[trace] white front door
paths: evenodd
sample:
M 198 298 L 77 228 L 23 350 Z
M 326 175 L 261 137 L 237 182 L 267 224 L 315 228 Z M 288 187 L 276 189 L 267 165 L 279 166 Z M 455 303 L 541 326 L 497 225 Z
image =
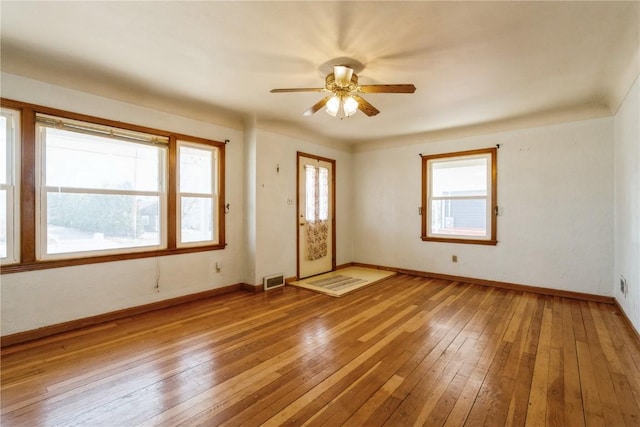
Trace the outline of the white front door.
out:
M 335 266 L 335 178 L 335 160 L 324 158 L 298 152 L 298 204 L 297 217 L 298 239 L 298 279 L 334 270 Z

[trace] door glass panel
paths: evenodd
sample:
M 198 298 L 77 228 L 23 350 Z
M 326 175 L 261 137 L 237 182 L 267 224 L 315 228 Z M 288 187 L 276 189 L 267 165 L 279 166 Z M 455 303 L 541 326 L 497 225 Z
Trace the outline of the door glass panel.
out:
M 329 178 L 328 169 L 321 166 L 318 170 L 318 188 L 319 192 L 318 209 L 318 220 L 324 221 L 328 219 L 329 215 Z
M 316 185 L 317 169 L 313 166 L 307 165 L 305 166 L 306 202 L 305 217 L 306 221 L 315 221 L 316 219 L 315 211 L 316 189 Z
M 310 165 L 305 165 L 306 200 L 305 219 L 308 221 L 326 221 L 329 217 L 329 170 L 324 167 L 317 167 Z

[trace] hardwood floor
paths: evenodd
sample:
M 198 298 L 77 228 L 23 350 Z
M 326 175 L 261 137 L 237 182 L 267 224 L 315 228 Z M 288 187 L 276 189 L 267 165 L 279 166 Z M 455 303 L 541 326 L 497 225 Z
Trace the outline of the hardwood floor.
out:
M 257 295 L 241 291 L 2 349 L 2 426 L 46 426 L 215 425 L 440 426 L 546 426 L 640 426 L 640 343 L 613 305 L 402 275 L 338 299 L 290 286 Z

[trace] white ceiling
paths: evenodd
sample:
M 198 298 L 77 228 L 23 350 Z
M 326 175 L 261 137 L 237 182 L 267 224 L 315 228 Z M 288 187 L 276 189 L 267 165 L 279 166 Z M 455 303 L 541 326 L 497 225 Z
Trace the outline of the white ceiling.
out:
M 2 71 L 216 123 L 241 127 L 244 120 L 258 121 L 258 126 L 335 142 L 357 142 L 396 138 L 400 136 L 528 121 L 532 123 L 589 115 L 614 114 L 639 71 L 640 32 L 639 28 L 640 2 L 355 2 L 242 2 L 1 2 L 1 63 Z M 322 87 L 331 64 L 346 56 L 365 66 L 359 74 L 360 84 L 412 83 L 418 88 L 414 94 L 368 94 L 363 96 L 382 112 L 372 118 L 360 113 L 341 121 L 321 111 L 308 118 L 301 113 L 324 96 L 320 93 L 271 94 L 269 89 L 288 87 Z

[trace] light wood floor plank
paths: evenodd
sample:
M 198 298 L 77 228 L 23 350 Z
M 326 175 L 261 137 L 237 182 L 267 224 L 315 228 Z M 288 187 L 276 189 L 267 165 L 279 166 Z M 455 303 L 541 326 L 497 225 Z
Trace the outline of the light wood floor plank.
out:
M 1 426 L 94 426 L 176 425 L 257 426 L 268 425 L 351 426 L 414 425 L 437 426 L 640 426 L 640 343 L 615 306 L 429 278 L 399 275 L 338 299 L 291 286 L 256 294 L 239 291 L 82 329 L 2 349 L 0 370 Z
M 600 398 L 599 388 L 596 380 L 596 376 L 592 359 L 588 344 L 583 342 L 576 342 L 580 376 L 583 400 L 583 412 L 586 426 L 605 426 L 602 404 Z
M 563 357 L 562 373 L 564 380 L 564 397 L 563 402 L 564 420 L 566 427 L 584 427 L 585 421 L 583 411 L 583 404 L 576 345 L 576 338 L 572 313 L 572 305 L 577 304 L 575 301 L 569 304 L 562 304 L 562 340 L 561 338 Z

